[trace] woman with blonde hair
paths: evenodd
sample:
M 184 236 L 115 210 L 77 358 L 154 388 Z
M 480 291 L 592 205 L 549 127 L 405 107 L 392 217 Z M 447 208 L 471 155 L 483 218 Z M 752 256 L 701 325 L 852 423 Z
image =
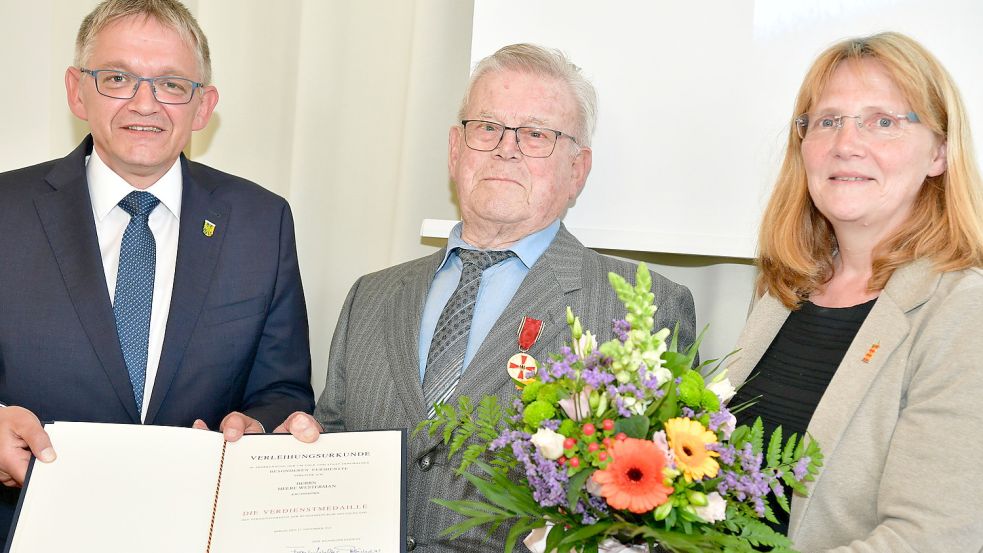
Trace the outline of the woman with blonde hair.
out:
M 782 425 L 784 436 L 809 431 L 825 452 L 824 468 L 809 487 L 809 497 L 793 497 L 788 536 L 800 551 L 872 552 L 983 551 L 983 485 L 977 475 L 983 452 L 983 341 L 977 335 L 983 321 L 983 198 L 964 108 L 954 82 L 938 61 L 915 40 L 894 32 L 841 41 L 822 53 L 808 72 L 798 94 L 782 168 L 762 222 L 760 234 L 758 295 L 738 345 L 741 350 L 730 371 L 732 379 L 747 381 L 730 405 L 762 397 L 740 415 L 748 420 L 761 415 L 767 428 Z

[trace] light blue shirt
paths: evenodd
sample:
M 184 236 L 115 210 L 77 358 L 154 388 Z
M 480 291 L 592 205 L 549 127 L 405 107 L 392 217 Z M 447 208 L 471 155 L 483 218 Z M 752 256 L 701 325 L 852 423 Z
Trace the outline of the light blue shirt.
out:
M 552 224 L 520 240 L 509 249 L 517 255 L 485 270 L 482 274 L 472 320 L 463 366 L 467 367 L 477 350 L 512 298 L 530 269 L 550 245 L 558 232 L 560 224 L 558 219 Z M 457 254 L 457 248 L 480 249 L 462 240 L 462 226 L 459 222 L 450 233 L 445 256 L 432 281 L 422 315 L 419 340 L 419 363 L 421 384 L 424 377 L 429 350 L 440 314 L 459 283 L 464 265 Z M 504 322 L 519 329 L 520 320 Z

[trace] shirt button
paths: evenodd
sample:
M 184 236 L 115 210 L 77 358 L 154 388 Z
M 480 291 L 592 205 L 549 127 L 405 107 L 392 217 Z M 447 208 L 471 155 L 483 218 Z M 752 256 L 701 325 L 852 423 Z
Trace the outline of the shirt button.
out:
M 425 472 L 431 469 L 433 463 L 431 455 L 428 454 L 423 457 L 419 459 L 418 464 L 421 470 Z
M 411 551 L 415 549 L 416 545 L 416 541 L 414 537 L 412 536 L 407 536 L 406 541 L 406 547 L 407 551 Z

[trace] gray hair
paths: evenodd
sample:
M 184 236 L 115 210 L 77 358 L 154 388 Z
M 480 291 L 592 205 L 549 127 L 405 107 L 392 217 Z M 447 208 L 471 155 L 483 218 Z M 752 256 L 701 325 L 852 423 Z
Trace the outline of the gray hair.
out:
M 575 99 L 578 109 L 578 118 L 577 139 L 582 146 L 590 146 L 596 123 L 597 109 L 597 101 L 596 92 L 593 86 L 582 73 L 580 68 L 573 64 L 561 51 L 532 44 L 523 43 L 505 46 L 477 63 L 472 74 L 459 111 L 459 119 L 464 119 L 467 115 L 470 99 L 476 84 L 482 77 L 490 73 L 506 70 L 526 72 L 536 75 L 554 78 L 566 84 Z
M 76 41 L 74 62 L 76 67 L 84 67 L 90 57 L 96 35 L 108 25 L 118 19 L 135 15 L 142 15 L 146 19 L 153 19 L 176 32 L 191 46 L 196 55 L 201 82 L 207 85 L 211 82 L 212 73 L 210 54 L 207 38 L 188 9 L 177 0 L 105 0 L 85 17 L 79 29 Z

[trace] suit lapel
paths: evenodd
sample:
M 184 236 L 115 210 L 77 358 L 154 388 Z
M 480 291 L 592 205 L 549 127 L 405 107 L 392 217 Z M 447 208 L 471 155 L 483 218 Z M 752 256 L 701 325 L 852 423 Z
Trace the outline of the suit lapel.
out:
M 844 433 L 848 428 L 856 412 L 878 374 L 884 367 L 894 352 L 906 339 L 910 331 L 910 324 L 907 313 L 925 302 L 937 286 L 940 278 L 927 261 L 918 261 L 896 270 L 870 312 L 851 344 L 818 405 L 807 430 L 820 444 L 825 458 L 832 458 Z M 806 483 L 810 493 L 809 497 L 794 496 L 793 502 L 796 506 L 791 515 L 790 528 L 797 529 L 809 506 L 812 491 L 822 479 L 824 471 L 820 471 L 814 481 Z M 876 354 L 868 356 L 868 351 L 877 344 Z
M 542 333 L 529 353 L 543 366 L 558 334 L 566 328 L 565 309 L 568 303 L 568 295 L 580 289 L 582 280 L 583 246 L 561 225 L 556 237 L 548 248 L 530 270 L 513 297 L 484 340 L 463 375 L 449 402 L 455 405 L 462 394 L 477 400 L 487 395 L 501 395 L 502 389 L 512 389 L 511 380 L 506 370 L 509 358 L 518 351 L 517 333 L 523 317 L 527 316 L 544 321 Z
M 419 339 L 420 323 L 427 295 L 434 276 L 446 250 L 442 249 L 428 257 L 412 271 L 403 276 L 386 310 L 388 324 L 392 324 L 393 331 L 385 332 L 386 342 L 387 365 L 399 396 L 411 420 L 418 421 L 426 419 L 428 409 L 425 403 L 419 375 Z
M 132 386 L 123 359 L 101 257 L 85 172 L 85 157 L 92 148 L 91 138 L 87 138 L 76 150 L 55 166 L 45 178 L 54 190 L 35 199 L 36 209 L 80 322 L 113 388 L 133 422 L 139 422 Z
M 181 367 L 185 352 L 196 325 L 211 283 L 225 234 L 229 227 L 230 209 L 228 205 L 213 198 L 214 184 L 197 178 L 192 166 L 182 154 L 182 201 L 178 248 L 172 296 L 160 361 L 146 418 L 148 424 L 153 423 L 175 375 Z M 202 228 L 206 219 L 215 224 L 214 233 L 209 237 L 204 234 Z

